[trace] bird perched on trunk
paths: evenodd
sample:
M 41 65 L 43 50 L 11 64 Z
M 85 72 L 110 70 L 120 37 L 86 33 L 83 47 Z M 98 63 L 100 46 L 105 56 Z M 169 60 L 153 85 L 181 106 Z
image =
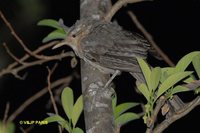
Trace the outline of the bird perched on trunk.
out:
M 70 46 L 79 57 L 101 71 L 105 73 L 114 74 L 115 76 L 122 71 L 129 72 L 140 82 L 145 82 L 140 68 L 137 61 L 136 57 L 145 59 L 147 56 L 147 51 L 149 50 L 149 46 L 148 41 L 141 36 L 135 33 L 133 34 L 127 31 L 125 31 L 122 27 L 115 23 L 107 22 L 103 20 L 84 19 L 78 21 L 67 31 L 67 35 L 65 39 L 58 44 L 53 47 L 53 49 L 61 46 L 66 45 Z

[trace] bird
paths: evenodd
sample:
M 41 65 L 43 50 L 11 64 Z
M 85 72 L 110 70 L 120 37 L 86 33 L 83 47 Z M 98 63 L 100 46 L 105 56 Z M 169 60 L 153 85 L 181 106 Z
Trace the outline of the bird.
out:
M 145 80 L 139 65 L 136 58 L 146 59 L 147 57 L 148 51 L 150 48 L 149 42 L 145 38 L 138 34 L 125 30 L 119 25 L 117 23 L 104 21 L 104 20 L 89 19 L 85 18 L 87 19 L 82 19 L 77 21 L 74 25 L 69 28 L 66 32 L 67 35 L 66 38 L 52 48 L 55 49 L 64 45 L 71 47 L 77 56 L 90 64 L 101 71 L 106 74 L 111 74 L 113 75 L 109 81 L 107 82 L 105 86 L 108 86 L 115 76 L 123 72 L 128 72 L 135 78 L 138 83 L 144 83 Z M 66 29 L 64 24 L 60 21 L 60 25 Z

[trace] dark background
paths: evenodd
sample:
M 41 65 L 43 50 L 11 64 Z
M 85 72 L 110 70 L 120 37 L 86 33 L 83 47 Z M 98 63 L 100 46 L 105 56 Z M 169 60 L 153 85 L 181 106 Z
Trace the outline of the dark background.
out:
M 184 55 L 192 51 L 199 50 L 200 24 L 200 0 L 156 0 L 153 2 L 147 2 L 130 5 L 120 10 L 113 18 L 122 26 L 127 30 L 141 33 L 134 25 L 127 14 L 127 10 L 132 10 L 138 17 L 141 22 L 145 27 L 153 36 L 156 42 L 175 63 Z M 58 19 L 63 18 L 67 26 L 71 26 L 79 17 L 79 0 L 68 0 L 64 1 L 58 0 L 16 0 L 8 1 L 0 0 L 0 9 L 9 20 L 18 34 L 24 41 L 30 49 L 35 49 L 41 45 L 41 40 L 52 30 L 48 28 L 36 26 L 36 23 L 40 20 L 46 18 Z M 11 106 L 10 113 L 14 111 L 22 102 L 42 88 L 47 85 L 46 80 L 47 73 L 46 66 L 52 66 L 53 63 L 46 63 L 46 64 L 27 69 L 19 74 L 29 73 L 25 81 L 16 79 L 11 75 L 5 76 L 0 78 L 0 119 L 2 119 L 6 103 L 9 101 Z M 118 96 L 118 102 L 120 103 L 130 101 L 135 101 L 140 102 L 143 98 L 135 94 L 134 87 L 133 78 L 126 73 L 124 73 L 115 79 L 116 89 Z M 53 112 L 53 108 L 46 108 L 47 103 L 49 100 L 49 95 L 45 95 L 26 109 L 21 115 L 19 115 L 15 121 L 17 127 L 19 126 L 19 120 L 42 120 L 47 116 L 45 112 Z M 200 119 L 200 109 L 198 106 L 189 114 L 171 125 L 165 132 L 178 132 L 182 130 L 182 132 L 196 132 L 199 130 L 197 121 Z M 17 42 L 12 36 L 2 20 L 0 20 L 0 43 L 6 42 L 13 52 L 19 57 L 23 56 L 24 52 Z M 73 71 L 79 71 L 79 66 L 72 70 L 69 65 L 70 59 L 64 59 L 60 63 L 53 79 L 56 79 L 63 76 L 68 75 Z M 140 133 L 144 132 L 146 127 L 143 123 L 142 119 L 131 122 L 122 128 L 122 132 L 135 132 Z M 4 68 L 13 61 L 6 53 L 3 47 L 0 45 L 0 69 Z M 56 123 L 45 126 L 37 126 L 30 132 L 35 133 L 41 133 L 45 131 L 56 132 L 57 128 Z M 76 78 L 70 85 L 74 90 L 77 98 L 81 93 L 80 79 Z M 148 60 L 152 66 L 168 66 L 162 61 L 158 61 L 150 56 Z M 186 95 L 180 95 L 186 100 L 191 99 L 191 94 Z M 83 116 L 81 121 L 80 121 L 78 126 L 84 128 L 83 121 Z M 63 114 L 62 108 L 59 104 L 59 109 Z M 51 50 L 46 53 L 48 54 L 52 54 Z M 17 133 L 20 130 L 17 128 Z

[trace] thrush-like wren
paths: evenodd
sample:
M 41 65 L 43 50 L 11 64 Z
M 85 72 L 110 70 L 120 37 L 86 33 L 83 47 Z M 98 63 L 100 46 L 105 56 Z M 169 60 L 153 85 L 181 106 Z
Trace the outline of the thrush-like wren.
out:
M 144 82 L 144 79 L 137 61 L 136 57 L 145 58 L 147 57 L 147 51 L 150 49 L 148 41 L 141 36 L 135 33 L 134 34 L 124 30 L 122 27 L 115 23 L 105 21 L 101 20 L 85 19 L 78 21 L 68 30 L 66 38 L 58 44 L 53 47 L 57 48 L 63 45 L 69 45 L 79 57 L 93 66 L 106 73 L 109 73 L 117 75 L 119 71 L 129 72 L 140 82 Z

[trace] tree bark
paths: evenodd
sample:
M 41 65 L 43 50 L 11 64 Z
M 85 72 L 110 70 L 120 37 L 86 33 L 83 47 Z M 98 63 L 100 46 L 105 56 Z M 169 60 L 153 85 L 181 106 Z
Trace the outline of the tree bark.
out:
M 84 105 L 84 114 L 86 130 L 86 133 L 114 133 L 115 131 L 113 112 L 111 95 L 113 92 L 109 89 L 105 89 L 104 87 L 105 83 L 109 80 L 110 76 L 108 74 L 104 74 L 97 69 L 82 60 L 81 61 L 81 69 L 82 89 Z M 111 5 L 109 0 L 81 0 L 80 7 L 80 13 L 81 19 L 83 18 L 90 17 L 96 19 L 101 19 L 105 13 L 107 13 L 108 10 Z

